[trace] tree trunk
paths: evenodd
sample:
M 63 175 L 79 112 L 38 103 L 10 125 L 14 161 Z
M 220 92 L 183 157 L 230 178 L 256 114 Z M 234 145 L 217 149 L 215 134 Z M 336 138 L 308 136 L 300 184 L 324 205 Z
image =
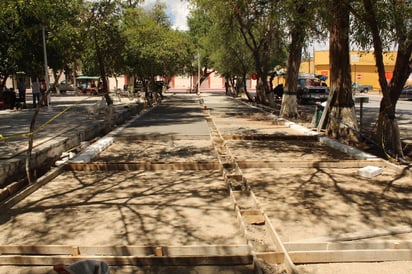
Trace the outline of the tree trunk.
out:
M 327 134 L 337 139 L 349 141 L 358 141 L 359 139 L 355 131 L 358 131 L 358 127 L 354 103 L 352 96 L 351 83 L 350 58 L 349 51 L 349 4 L 350 0 L 332 0 L 331 9 L 332 18 L 330 34 L 330 50 L 331 92 L 332 96 L 330 103 L 330 110 L 324 111 L 330 111 L 329 122 L 326 128 Z
M 291 42 L 289 46 L 288 68 L 287 72 L 286 83 L 286 88 L 287 92 L 284 92 L 282 100 L 282 104 L 280 112 L 281 117 L 295 118 L 298 114 L 297 107 L 297 101 L 296 97 L 298 81 L 298 77 L 302 54 L 302 49 L 304 44 L 305 38 L 305 30 L 302 26 L 305 24 L 301 22 L 305 15 L 306 10 L 305 3 L 295 1 L 296 9 L 298 16 L 294 22 L 291 33 Z
M 267 85 L 267 80 L 264 78 L 267 76 L 262 75 L 258 75 L 258 77 L 256 87 L 256 97 L 255 99 L 257 103 L 259 103 L 264 104 L 266 101 L 266 90 L 268 90 L 264 87 Z
M 399 128 L 395 114 L 396 104 L 404 84 L 411 73 L 410 65 L 412 62 L 411 56 L 412 46 L 411 42 L 407 43 L 408 35 L 408 30 L 403 27 L 405 25 L 401 18 L 396 18 L 397 22 L 396 27 L 398 29 L 404 28 L 402 31 L 398 32 L 398 51 L 393 77 L 389 86 L 386 79 L 385 70 L 383 59 L 383 50 L 378 21 L 373 3 L 369 0 L 363 0 L 364 8 L 366 12 L 366 20 L 371 32 L 373 38 L 374 52 L 376 64 L 378 71 L 379 81 L 383 96 L 380 107 L 376 137 L 378 143 L 381 144 L 382 148 L 385 153 L 391 151 L 397 156 L 403 157 L 403 153 Z M 412 33 L 409 29 L 409 37 Z
M 286 87 L 287 92 L 284 92 L 282 100 L 282 104 L 280 112 L 281 117 L 295 118 L 298 114 L 297 109 L 297 101 L 296 97 L 299 68 L 301 63 L 301 55 L 304 36 L 296 28 L 292 33 L 292 41 L 289 48 L 288 68 L 287 72 Z
M 245 94 L 249 102 L 253 102 L 254 101 L 247 88 L 247 75 L 245 72 L 239 80 L 238 78 L 237 84 L 238 94 L 242 94 L 241 95 Z
M 36 178 L 37 174 L 32 170 L 32 152 L 34 139 L 34 135 L 36 132 L 35 126 L 37 117 L 39 113 L 41 106 L 45 104 L 47 102 L 47 98 L 51 90 L 49 88 L 41 98 L 40 102 L 38 102 L 35 110 L 32 117 L 29 129 L 28 144 L 28 148 L 26 153 L 26 157 L 25 168 L 27 179 L 29 184 L 34 183 L 32 182 L 38 178 Z M 38 81 L 38 79 L 35 80 Z

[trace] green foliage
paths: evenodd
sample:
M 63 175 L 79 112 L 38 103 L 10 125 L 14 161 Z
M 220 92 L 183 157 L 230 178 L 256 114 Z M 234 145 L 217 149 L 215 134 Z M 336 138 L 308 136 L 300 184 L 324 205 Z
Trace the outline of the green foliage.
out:
M 406 37 L 410 31 L 412 27 L 411 17 L 412 11 L 412 3 L 407 1 L 374 1 L 374 11 L 376 14 L 376 18 L 380 19 L 376 22 L 377 26 L 380 31 L 380 37 L 383 48 L 387 51 L 392 50 L 402 37 Z M 364 50 L 370 50 L 372 47 L 372 38 L 370 29 L 366 23 L 368 14 L 372 11 L 365 11 L 362 0 L 353 1 L 351 5 L 352 20 L 351 31 L 351 41 L 354 46 Z
M 209 63 L 222 74 L 233 75 L 255 72 L 263 75 L 272 70 L 274 66 L 280 63 L 284 63 L 285 54 L 284 53 L 283 33 L 280 24 L 280 16 L 279 4 L 272 1 L 247 1 L 243 0 L 229 1 L 213 1 L 199 0 L 195 1 L 197 9 L 192 12 L 192 16 L 189 20 L 189 25 L 193 37 L 197 38 L 197 43 L 211 62 Z
M 59 0 L 36 0 L 30 1 L 9 0 L 0 2 L 0 34 L 2 42 L 0 48 L 0 63 L 3 64 L 0 70 L 1 75 L 13 74 L 17 71 L 24 71 L 28 75 L 34 76 L 43 75 L 44 69 L 44 60 L 42 34 L 42 27 L 46 29 L 49 66 L 54 69 L 62 69 L 66 63 L 73 59 L 74 53 L 79 52 L 78 47 L 78 32 L 79 14 L 82 2 L 79 0 L 71 0 L 67 1 Z
M 171 23 L 166 14 L 164 5 L 158 3 L 153 9 L 148 11 L 141 8 L 131 8 L 126 10 L 124 24 L 123 32 L 126 39 L 126 49 L 124 53 L 125 62 L 127 65 L 127 71 L 131 74 L 139 76 L 142 78 L 151 78 L 158 75 L 167 76 L 171 76 L 184 71 L 185 66 L 190 62 L 192 54 L 191 46 L 188 35 L 179 31 L 171 29 Z

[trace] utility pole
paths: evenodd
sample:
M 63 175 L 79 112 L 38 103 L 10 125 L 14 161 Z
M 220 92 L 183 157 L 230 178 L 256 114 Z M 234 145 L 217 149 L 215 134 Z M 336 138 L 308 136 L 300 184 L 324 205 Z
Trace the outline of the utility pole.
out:
M 200 54 L 199 51 L 197 55 L 198 63 L 198 76 L 197 87 L 198 85 L 197 93 L 200 94 Z

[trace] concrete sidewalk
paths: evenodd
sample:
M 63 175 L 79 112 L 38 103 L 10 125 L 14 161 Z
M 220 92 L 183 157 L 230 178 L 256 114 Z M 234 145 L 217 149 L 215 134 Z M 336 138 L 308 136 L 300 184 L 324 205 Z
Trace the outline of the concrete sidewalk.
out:
M 67 95 L 51 95 L 51 107 L 45 106 L 41 108 L 36 120 L 33 147 L 33 168 L 38 170 L 38 175 L 48 169 L 59 157 L 61 153 L 79 145 L 83 142 L 92 140 L 94 138 L 102 135 L 131 117 L 140 111 L 143 106 L 136 104 L 136 99 L 132 100 L 125 98 L 113 98 L 113 112 L 111 122 L 105 120 L 106 116 L 101 96 L 92 97 Z M 0 187 L 5 185 L 19 178 L 19 174 L 24 173 L 26 155 L 28 144 L 30 124 L 35 110 L 28 103 L 28 108 L 21 110 L 0 110 Z M 29 95 L 26 102 L 31 102 Z

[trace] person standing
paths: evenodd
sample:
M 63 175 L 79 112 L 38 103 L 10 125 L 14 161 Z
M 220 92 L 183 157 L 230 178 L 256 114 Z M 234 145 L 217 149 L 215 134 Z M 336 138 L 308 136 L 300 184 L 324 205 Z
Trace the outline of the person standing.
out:
M 36 79 L 32 82 L 32 88 L 33 104 L 33 108 L 36 108 L 38 103 L 40 103 L 41 95 L 40 87 L 40 83 L 38 78 L 34 78 Z
M 19 101 L 22 105 L 23 108 L 26 108 L 26 87 L 23 79 L 21 78 L 20 78 L 17 84 L 17 86 L 19 94 Z

